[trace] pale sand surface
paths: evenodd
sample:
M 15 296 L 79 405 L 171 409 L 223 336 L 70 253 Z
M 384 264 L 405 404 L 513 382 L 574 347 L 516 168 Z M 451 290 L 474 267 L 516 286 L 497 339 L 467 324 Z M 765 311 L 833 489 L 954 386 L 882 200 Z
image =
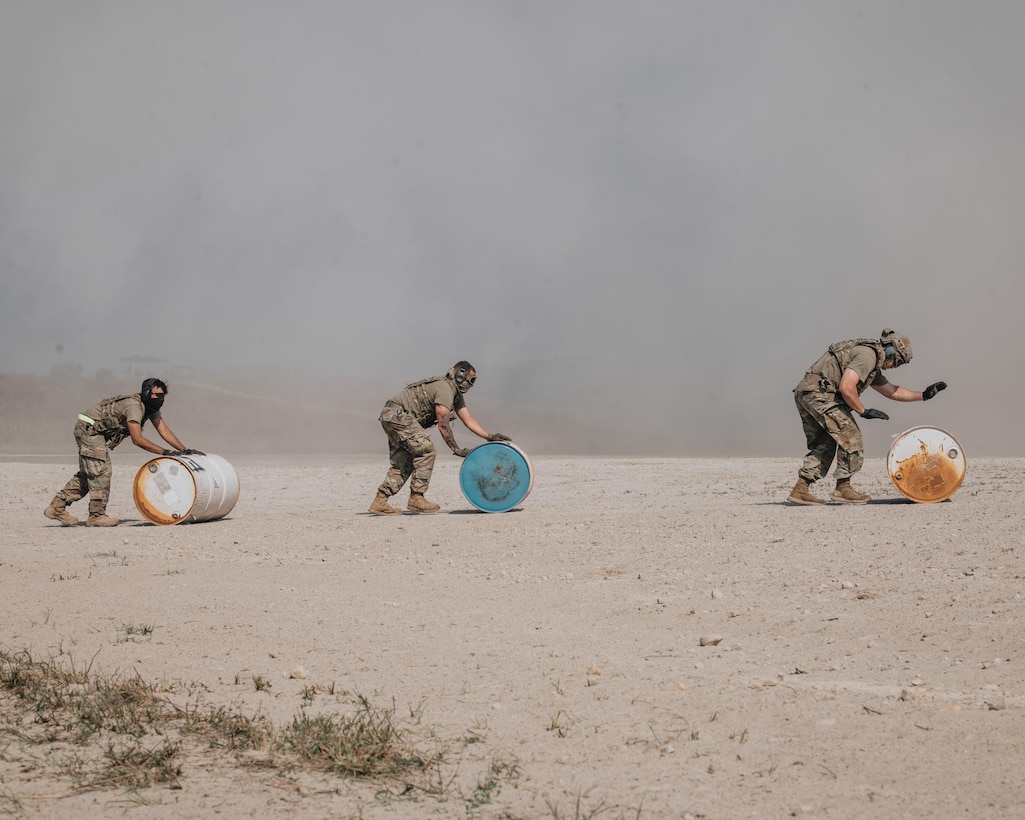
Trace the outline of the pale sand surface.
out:
M 210 704 L 240 704 L 284 724 L 304 707 L 325 713 L 348 711 L 354 692 L 406 719 L 412 738 L 445 746 L 441 796 L 299 770 L 284 772 L 235 765 L 225 753 L 192 754 L 183 760 L 180 787 L 81 792 L 44 762 L 48 751 L 0 735 L 0 810 L 28 816 L 241 817 L 246 816 L 351 817 L 1025 817 L 1025 636 L 1023 632 L 1025 459 L 969 460 L 966 482 L 950 501 L 926 506 L 905 502 L 890 482 L 883 459 L 871 459 L 854 484 L 878 499 L 867 506 L 790 507 L 782 503 L 796 475 L 797 459 L 644 459 L 534 458 L 534 489 L 519 511 L 491 515 L 475 512 L 458 491 L 458 460 L 441 458 L 429 496 L 443 505 L 443 515 L 378 518 L 364 513 L 386 466 L 381 458 L 342 458 L 314 463 L 231 459 L 242 485 L 238 505 L 224 520 L 173 527 L 151 526 L 135 511 L 130 486 L 144 456 L 118 452 L 110 513 L 124 520 L 118 529 L 59 528 L 41 510 L 73 470 L 71 459 L 0 463 L 2 649 L 84 664 L 101 673 L 137 673 L 145 682 L 194 682 Z M 497 782 L 481 805 L 471 798 L 491 772 Z M 151 634 L 126 635 L 125 625 L 152 626 Z M 0 695 L 1 714 L 12 715 L 10 695 Z M 257 692 L 257 676 L 272 686 Z

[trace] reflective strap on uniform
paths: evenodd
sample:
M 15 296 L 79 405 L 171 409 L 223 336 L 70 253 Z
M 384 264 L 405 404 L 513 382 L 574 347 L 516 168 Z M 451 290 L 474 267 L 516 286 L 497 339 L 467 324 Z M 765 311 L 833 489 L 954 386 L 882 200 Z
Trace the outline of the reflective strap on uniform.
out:
M 91 418 L 86 414 L 80 413 L 78 416 L 78 420 L 90 425 L 94 425 L 96 424 L 95 420 Z

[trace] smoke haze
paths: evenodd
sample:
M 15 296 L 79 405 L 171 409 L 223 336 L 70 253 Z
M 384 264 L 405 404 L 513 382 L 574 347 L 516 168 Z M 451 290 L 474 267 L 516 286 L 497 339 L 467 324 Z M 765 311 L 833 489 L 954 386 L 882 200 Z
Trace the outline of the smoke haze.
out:
M 884 454 L 891 434 L 921 423 L 949 429 L 971 455 L 1025 455 L 1018 414 L 1025 347 L 1021 343 L 1025 111 L 1020 85 L 1025 4 L 923 0 L 915 2 L 417 2 L 60 2 L 17 0 L 0 5 L 0 373 L 44 374 L 61 365 L 122 375 L 128 355 L 158 357 L 157 375 L 170 372 L 176 412 L 189 400 L 173 383 L 268 393 L 279 376 L 313 384 L 302 400 L 355 415 L 375 449 L 384 449 L 376 412 L 405 382 L 438 373 L 465 357 L 480 371 L 468 404 L 486 427 L 511 433 L 529 450 L 686 455 L 804 455 L 804 440 L 790 390 L 830 342 L 894 329 L 912 339 L 916 359 L 890 379 L 916 390 L 944 378 L 951 388 L 929 404 L 896 405 L 869 390 L 866 403 L 891 413 L 891 423 L 864 422 L 870 456 Z M 333 431 L 319 427 L 308 435 L 330 448 Z

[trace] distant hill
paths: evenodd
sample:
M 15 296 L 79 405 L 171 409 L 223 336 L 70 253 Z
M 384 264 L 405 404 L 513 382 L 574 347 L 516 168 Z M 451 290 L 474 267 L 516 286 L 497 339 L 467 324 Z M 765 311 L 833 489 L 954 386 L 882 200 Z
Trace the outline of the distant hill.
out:
M 402 383 L 333 384 L 316 378 L 286 376 L 209 384 L 187 379 L 169 381 L 170 390 L 163 414 L 171 429 L 189 446 L 229 455 L 387 454 L 386 440 L 377 420 L 383 402 L 402 387 Z M 72 432 L 77 415 L 103 398 L 121 393 L 138 392 L 139 384 L 105 374 L 91 378 L 67 373 L 47 375 L 0 374 L 0 455 L 74 454 Z M 533 405 L 470 393 L 470 410 L 487 429 L 507 433 L 530 454 L 603 455 L 660 455 L 653 443 L 612 433 L 613 423 L 571 409 Z M 481 441 L 459 424 L 454 431 L 460 444 L 473 447 Z M 436 430 L 432 434 L 440 448 L 444 447 Z

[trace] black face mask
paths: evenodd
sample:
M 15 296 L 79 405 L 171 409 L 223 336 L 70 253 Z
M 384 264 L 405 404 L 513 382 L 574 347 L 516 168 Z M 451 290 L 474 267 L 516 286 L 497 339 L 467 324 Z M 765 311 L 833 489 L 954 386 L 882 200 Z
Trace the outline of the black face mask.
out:
M 143 397 L 143 403 L 149 415 L 159 411 L 164 401 L 164 394 L 154 396 L 149 396 Z

